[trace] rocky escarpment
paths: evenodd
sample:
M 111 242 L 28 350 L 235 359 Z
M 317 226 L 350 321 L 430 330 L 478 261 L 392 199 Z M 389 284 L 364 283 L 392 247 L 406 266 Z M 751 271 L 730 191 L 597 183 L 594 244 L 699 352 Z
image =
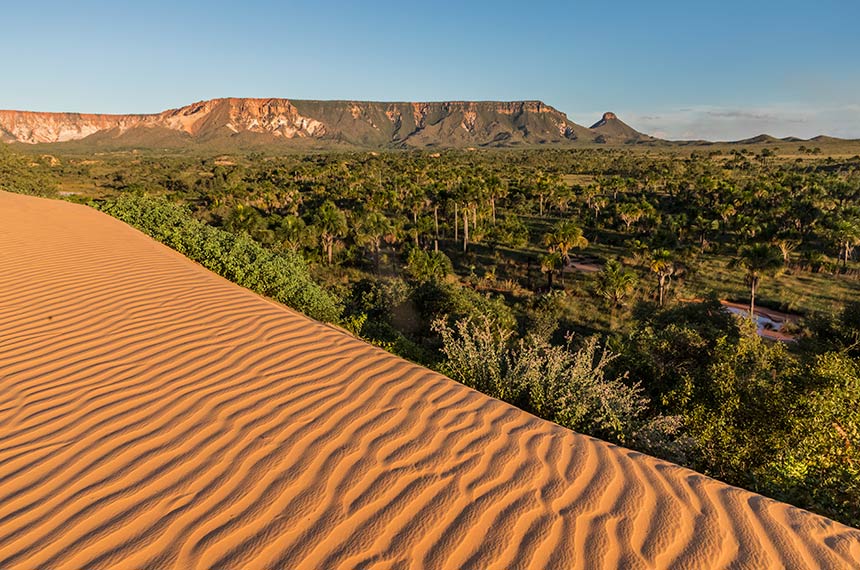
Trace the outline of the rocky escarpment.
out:
M 368 147 L 466 147 L 473 146 L 564 145 L 601 142 L 620 143 L 651 139 L 629 128 L 618 134 L 599 129 L 589 129 L 570 121 L 564 113 L 539 101 L 493 102 L 456 101 L 444 102 L 375 102 L 229 98 L 204 101 L 156 114 L 118 115 L 0 111 L 0 137 L 6 141 L 32 144 L 83 141 L 99 145 L 157 146 L 195 142 L 291 143 L 295 145 L 323 146 L 327 144 Z
M 82 139 L 99 132 L 115 129 L 124 131 L 147 122 L 152 117 L 145 115 L 113 115 L 66 113 L 48 113 L 21 111 L 0 111 L 0 136 L 7 140 L 33 144 L 38 143 L 63 142 Z

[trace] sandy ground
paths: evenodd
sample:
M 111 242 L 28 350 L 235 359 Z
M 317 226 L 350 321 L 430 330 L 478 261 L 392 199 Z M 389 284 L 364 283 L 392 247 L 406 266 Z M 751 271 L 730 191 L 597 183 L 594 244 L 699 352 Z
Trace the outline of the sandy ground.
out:
M 80 205 L 0 193 L 0 569 L 183 569 L 238 568 L 329 569 L 756 568 L 860 568 L 860 531 L 721 483 L 691 471 L 557 427 L 363 343 L 230 284 L 117 221 Z

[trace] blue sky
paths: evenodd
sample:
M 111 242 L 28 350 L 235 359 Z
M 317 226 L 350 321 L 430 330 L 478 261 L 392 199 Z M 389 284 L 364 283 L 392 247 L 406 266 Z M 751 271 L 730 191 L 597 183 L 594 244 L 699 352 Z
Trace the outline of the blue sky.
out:
M 826 134 L 860 138 L 860 3 L 856 0 L 758 0 L 709 2 L 679 1 L 435 1 L 427 2 L 359 1 L 352 2 L 247 0 L 243 1 L 48 1 L 5 4 L 1 13 L 0 109 L 117 113 L 156 112 L 208 98 L 231 96 L 370 100 L 539 99 L 567 113 L 572 120 L 588 126 L 609 109 L 640 130 L 672 138 L 732 139 L 768 132 L 777 136 Z

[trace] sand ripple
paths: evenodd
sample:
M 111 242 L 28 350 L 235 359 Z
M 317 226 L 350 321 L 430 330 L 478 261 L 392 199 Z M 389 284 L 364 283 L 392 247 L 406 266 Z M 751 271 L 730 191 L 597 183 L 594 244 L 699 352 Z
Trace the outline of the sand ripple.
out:
M 860 532 L 809 513 L 718 482 L 691 471 L 557 427 L 292 312 L 229 283 L 118 222 L 82 206 L 0 193 L 0 569 L 198 568 L 375 569 L 702 568 L 860 568 Z

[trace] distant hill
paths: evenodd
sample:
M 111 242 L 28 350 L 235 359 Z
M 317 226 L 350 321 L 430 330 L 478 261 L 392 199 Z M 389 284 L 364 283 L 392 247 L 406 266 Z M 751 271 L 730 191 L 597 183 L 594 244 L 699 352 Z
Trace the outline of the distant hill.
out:
M 622 121 L 613 112 L 606 112 L 600 120 L 589 128 L 598 134 L 598 138 L 603 139 L 597 142 L 621 141 L 625 143 L 651 142 L 658 140 L 653 137 L 644 134 L 637 131 Z
M 797 139 L 794 137 L 797 141 L 783 141 L 775 137 L 765 134 L 761 134 L 754 137 L 737 141 L 733 141 L 737 144 L 773 144 L 781 142 L 795 142 L 803 139 Z
M 203 101 L 157 114 L 116 115 L 14 111 L 0 111 L 0 140 L 30 144 L 78 141 L 94 146 L 171 147 L 194 143 L 249 146 L 279 144 L 298 147 L 425 148 L 505 147 L 542 145 L 621 144 L 656 140 L 631 128 L 609 113 L 592 129 L 574 123 L 563 113 L 540 101 L 493 102 L 454 101 L 417 103 L 228 98 Z
M 832 143 L 843 142 L 847 139 L 843 139 L 822 135 L 810 138 L 808 142 L 827 143 Z

